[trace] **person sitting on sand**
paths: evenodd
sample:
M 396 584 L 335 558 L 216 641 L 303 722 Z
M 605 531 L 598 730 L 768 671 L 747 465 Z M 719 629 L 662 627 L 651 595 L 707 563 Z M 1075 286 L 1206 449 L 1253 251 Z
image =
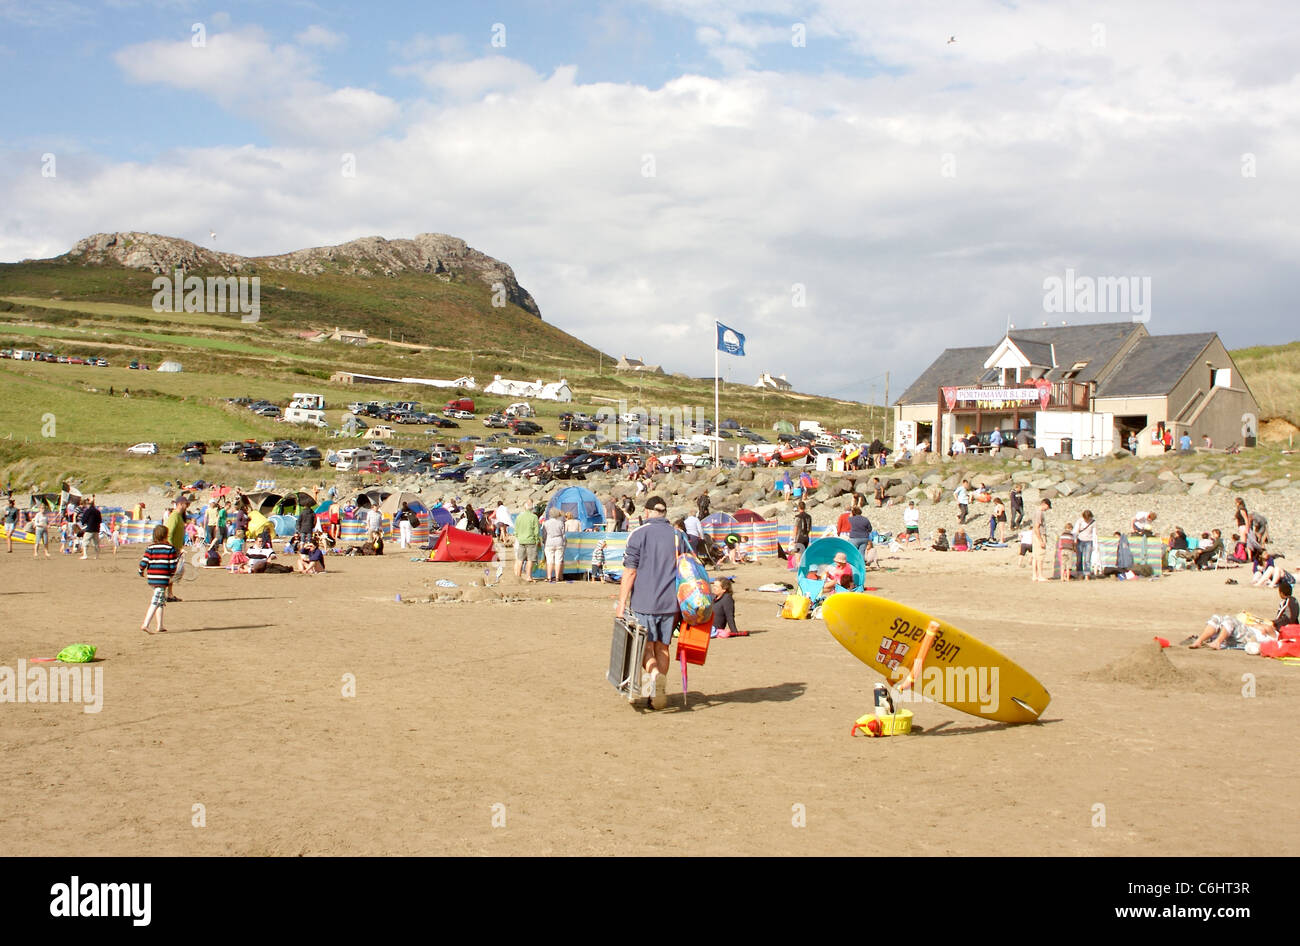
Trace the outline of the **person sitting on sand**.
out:
M 319 574 L 325 571 L 324 555 L 312 539 L 307 539 L 303 543 L 301 552 L 297 561 L 294 566 L 294 570 L 299 573 L 308 575 Z
M 748 636 L 750 632 L 738 630 L 736 622 L 732 579 L 725 577 L 712 580 L 712 591 L 714 598 L 711 637 L 727 638 L 738 636 Z
M 861 550 L 863 555 L 865 568 L 871 568 L 875 569 L 880 567 L 878 551 L 872 541 L 868 540 Z
M 939 527 L 932 537 L 932 550 L 945 552 L 949 550 L 949 544 L 945 527 Z
M 1250 583 L 1257 587 L 1277 587 L 1283 580 L 1294 586 L 1295 582 L 1294 576 L 1285 570 L 1281 553 L 1267 555 L 1263 562 L 1264 567 L 1256 571 Z
M 854 584 L 854 576 L 852 566 L 848 564 L 846 552 L 838 552 L 834 557 L 833 564 L 826 567 L 823 573 L 823 594 L 829 594 L 840 588 L 851 590 Z
M 1203 537 L 1198 550 L 1194 558 L 1194 562 L 1197 569 L 1206 569 L 1210 567 L 1214 558 L 1224 553 L 1225 549 L 1220 528 L 1214 528 L 1207 537 Z
M 951 550 L 956 551 L 969 551 L 969 540 L 967 534 L 964 529 L 959 527 L 955 531 L 952 540 Z

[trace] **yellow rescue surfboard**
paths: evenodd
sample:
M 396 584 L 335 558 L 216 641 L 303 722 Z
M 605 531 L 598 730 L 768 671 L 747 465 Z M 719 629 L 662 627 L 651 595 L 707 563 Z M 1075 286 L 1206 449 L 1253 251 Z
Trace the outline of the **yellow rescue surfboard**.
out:
M 866 593 L 841 592 L 831 595 L 822 606 L 822 616 L 832 635 L 852 654 L 897 686 L 911 673 L 932 622 L 938 625 L 910 693 L 903 693 L 904 699 L 918 695 L 985 720 L 1017 723 L 1037 721 L 1050 701 L 1050 695 L 1038 680 L 1004 654 L 938 618 L 891 600 Z
M 19 530 L 12 535 L 12 541 L 27 544 L 34 544 L 34 536 L 32 532 Z M 4 540 L 8 538 L 8 530 L 2 525 L 0 525 L 0 540 Z

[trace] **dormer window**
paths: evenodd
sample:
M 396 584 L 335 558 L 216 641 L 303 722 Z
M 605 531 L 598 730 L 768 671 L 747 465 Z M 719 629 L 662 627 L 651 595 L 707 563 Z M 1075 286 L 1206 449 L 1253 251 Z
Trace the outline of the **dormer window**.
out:
M 1063 374 L 1063 380 L 1074 380 L 1087 365 L 1089 363 L 1085 361 L 1083 362 L 1076 362 Z

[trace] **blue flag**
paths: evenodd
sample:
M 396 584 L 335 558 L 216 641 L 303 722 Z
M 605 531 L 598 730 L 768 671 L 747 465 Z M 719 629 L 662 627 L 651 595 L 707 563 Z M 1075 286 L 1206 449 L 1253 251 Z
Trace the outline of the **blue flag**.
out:
M 722 352 L 738 356 L 744 356 L 745 336 L 719 322 L 716 322 L 717 334 L 717 349 Z

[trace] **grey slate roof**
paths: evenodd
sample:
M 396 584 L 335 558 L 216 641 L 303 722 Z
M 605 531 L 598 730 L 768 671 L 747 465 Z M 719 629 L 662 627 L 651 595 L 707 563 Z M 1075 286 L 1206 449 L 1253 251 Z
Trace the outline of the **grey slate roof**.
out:
M 1088 362 L 1075 379 L 1082 382 L 1095 380 L 1098 374 L 1114 357 L 1135 331 L 1144 331 L 1140 324 L 1129 321 L 1017 329 L 1012 329 L 1010 336 L 1026 355 L 1038 364 L 1051 364 L 1050 346 L 1055 346 L 1056 367 L 1047 373 L 1048 380 L 1062 380 L 1076 362 Z M 895 403 L 904 405 L 934 403 L 941 385 L 976 384 L 986 372 L 983 365 L 1001 339 L 987 346 L 945 350 L 902 395 Z
M 946 349 L 898 399 L 895 403 L 904 405 L 934 403 L 938 400 L 938 390 L 941 385 L 964 384 L 974 384 L 985 372 L 983 365 L 992 350 L 987 345 L 973 348 Z
M 1009 336 L 1016 346 L 1029 360 L 1032 365 L 1043 366 L 1050 368 L 1054 365 L 1053 358 L 1053 346 L 1051 341 L 1038 341 L 1016 333 Z
M 1140 340 L 1122 359 L 1115 370 L 1098 388 L 1096 397 L 1120 397 L 1155 396 L 1167 394 L 1197 360 L 1205 349 L 1216 337 L 1215 333 L 1193 333 L 1176 335 L 1148 336 Z

